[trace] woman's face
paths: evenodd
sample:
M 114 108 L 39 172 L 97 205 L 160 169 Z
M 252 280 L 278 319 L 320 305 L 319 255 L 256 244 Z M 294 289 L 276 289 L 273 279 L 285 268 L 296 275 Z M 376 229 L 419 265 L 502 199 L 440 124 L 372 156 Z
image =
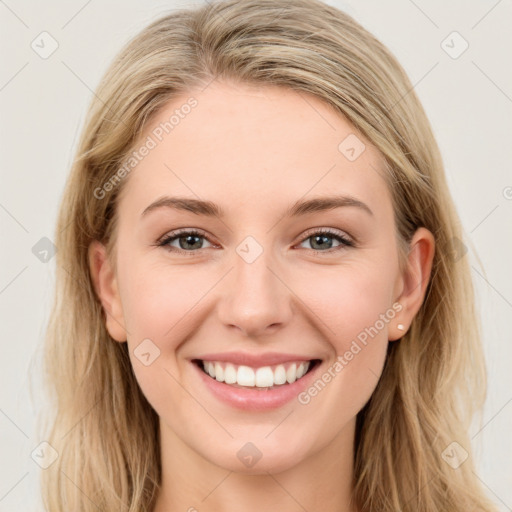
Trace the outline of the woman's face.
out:
M 214 82 L 203 91 L 195 91 L 174 100 L 154 118 L 136 147 L 140 161 L 125 179 L 119 209 L 115 275 L 106 262 L 100 275 L 102 301 L 108 313 L 107 328 L 114 339 L 127 342 L 135 375 L 145 396 L 159 416 L 165 446 L 180 446 L 217 465 L 235 471 L 258 472 L 284 470 L 352 438 L 356 416 L 372 394 L 381 373 L 389 340 L 400 338 L 399 322 L 408 327 L 416 303 L 399 268 L 392 202 L 383 176 L 383 161 L 376 150 L 350 124 L 314 96 L 274 87 L 259 88 Z

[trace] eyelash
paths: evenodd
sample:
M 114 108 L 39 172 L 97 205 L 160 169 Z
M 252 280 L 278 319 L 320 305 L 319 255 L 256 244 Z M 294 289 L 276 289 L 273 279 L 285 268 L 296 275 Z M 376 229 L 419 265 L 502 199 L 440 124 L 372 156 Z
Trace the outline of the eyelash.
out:
M 207 237 L 205 232 L 195 229 L 183 229 L 170 232 L 154 244 L 158 247 L 163 247 L 170 252 L 184 253 L 188 256 L 192 256 L 196 253 L 207 248 L 203 248 L 195 250 L 184 250 L 180 248 L 172 247 L 167 244 L 186 235 L 196 236 L 207 240 L 212 243 Z M 350 247 L 354 247 L 357 245 L 353 241 L 336 231 L 329 228 L 324 229 L 317 229 L 313 231 L 306 232 L 306 236 L 299 242 L 299 244 L 316 235 L 327 235 L 341 243 L 340 246 L 320 251 L 312 249 L 307 249 L 320 256 L 324 253 L 331 254 L 336 251 Z

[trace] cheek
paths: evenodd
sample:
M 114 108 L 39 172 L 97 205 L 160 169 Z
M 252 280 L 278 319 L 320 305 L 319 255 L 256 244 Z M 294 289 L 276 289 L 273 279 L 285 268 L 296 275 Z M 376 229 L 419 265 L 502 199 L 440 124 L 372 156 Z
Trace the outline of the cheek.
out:
M 317 272 L 313 280 L 312 275 L 300 283 L 295 284 L 301 298 L 316 314 L 321 321 L 317 325 L 322 328 L 322 332 L 339 355 L 350 349 L 351 341 L 359 337 L 364 341 L 365 333 L 370 337 L 368 330 L 372 333 L 372 338 L 387 338 L 387 327 L 391 319 L 395 314 L 390 302 L 393 290 L 393 273 L 391 269 L 384 273 L 380 265 L 371 265 L 367 262 L 358 264 L 334 267 Z M 375 325 L 378 333 L 373 330 Z
M 177 356 L 180 347 L 199 326 L 200 320 L 194 307 L 211 287 L 212 276 L 186 265 L 170 268 L 168 264 L 149 264 L 133 259 L 125 266 L 122 278 L 123 313 L 128 332 L 128 341 L 131 363 L 137 380 L 144 394 L 154 409 L 160 413 L 168 409 L 171 402 L 176 406 L 191 399 L 177 382 L 182 380 L 182 366 L 178 365 Z
M 186 318 L 194 315 L 193 307 L 211 286 L 211 276 L 206 272 L 186 265 L 171 267 L 166 263 L 146 264 L 141 261 L 139 267 L 136 261 L 126 269 L 124 277 L 123 302 L 123 310 L 128 330 L 132 335 L 134 343 L 141 336 L 152 339 L 160 345 L 165 339 L 166 349 L 173 348 L 168 346 L 174 339 L 178 344 L 179 340 L 177 334 L 182 330 L 181 325 Z
M 372 266 L 365 262 L 364 266 L 352 265 L 346 268 L 338 267 L 327 273 L 318 273 L 313 286 L 306 287 L 306 281 L 300 287 L 301 298 L 316 312 L 319 319 L 317 325 L 329 346 L 331 358 L 313 385 L 303 396 L 301 402 L 305 405 L 310 404 L 319 418 L 330 417 L 337 426 L 348 418 L 356 415 L 370 397 L 379 379 L 386 356 L 388 344 L 388 327 L 397 313 L 391 303 L 394 282 L 392 268 L 384 273 L 381 265 Z

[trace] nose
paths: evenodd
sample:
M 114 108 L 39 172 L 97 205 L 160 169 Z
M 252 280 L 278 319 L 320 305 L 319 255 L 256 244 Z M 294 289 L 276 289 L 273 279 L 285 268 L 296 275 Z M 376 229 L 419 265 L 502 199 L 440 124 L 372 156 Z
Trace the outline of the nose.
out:
M 254 261 L 249 263 L 236 253 L 233 260 L 235 267 L 225 285 L 217 310 L 220 321 L 229 328 L 241 331 L 244 336 L 256 338 L 271 333 L 287 324 L 292 316 L 292 299 L 293 295 L 285 283 L 286 279 L 275 260 L 270 255 L 270 251 L 265 251 Z

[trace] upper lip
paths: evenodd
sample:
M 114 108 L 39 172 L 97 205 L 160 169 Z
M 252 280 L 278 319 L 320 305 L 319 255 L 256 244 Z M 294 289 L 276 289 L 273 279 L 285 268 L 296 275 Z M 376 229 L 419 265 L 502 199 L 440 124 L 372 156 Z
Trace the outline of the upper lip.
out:
M 214 353 L 206 354 L 193 359 L 214 362 L 225 362 L 237 365 L 243 365 L 251 367 L 259 367 L 275 365 L 283 363 L 292 362 L 310 361 L 317 358 L 296 354 L 274 353 L 269 353 L 253 354 L 238 352 L 226 352 L 222 353 Z

